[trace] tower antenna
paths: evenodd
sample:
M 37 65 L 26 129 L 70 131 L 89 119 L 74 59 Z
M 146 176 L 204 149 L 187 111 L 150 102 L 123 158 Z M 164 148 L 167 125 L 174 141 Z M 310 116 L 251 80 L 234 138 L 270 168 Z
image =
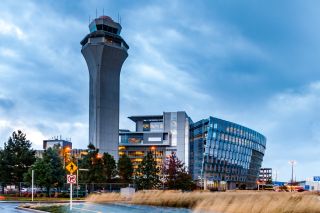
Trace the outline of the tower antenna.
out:
M 97 18 L 97 7 L 96 9 L 96 20 Z
M 89 26 L 90 24 L 90 15 L 89 17 Z

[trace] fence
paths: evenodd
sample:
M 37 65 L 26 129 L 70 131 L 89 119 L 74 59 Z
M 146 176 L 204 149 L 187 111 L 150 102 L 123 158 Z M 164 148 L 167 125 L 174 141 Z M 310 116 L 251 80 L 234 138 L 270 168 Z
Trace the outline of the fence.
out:
M 135 185 L 127 183 L 81 183 L 73 185 L 73 197 L 84 197 L 91 193 L 119 192 L 121 188 L 124 188 L 129 186 L 135 188 Z M 27 182 L 20 182 L 15 184 L 9 183 L 0 183 L 0 194 L 11 195 L 9 196 L 31 197 L 32 191 L 31 184 Z M 34 197 L 42 197 L 46 196 L 53 197 L 64 197 L 66 198 L 70 196 L 70 184 L 65 183 L 60 187 L 51 187 L 49 193 L 45 187 L 41 187 L 34 184 Z

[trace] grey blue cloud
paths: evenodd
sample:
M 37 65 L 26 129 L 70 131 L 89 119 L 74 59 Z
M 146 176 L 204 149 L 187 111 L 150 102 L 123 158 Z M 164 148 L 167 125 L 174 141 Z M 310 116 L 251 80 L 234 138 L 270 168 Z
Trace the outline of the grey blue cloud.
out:
M 318 27 L 320 16 L 317 10 L 320 5 L 318 1 L 253 1 L 249 0 L 237 1 L 121 1 L 66 1 L 13 1 L 5 0 L 1 2 L 0 13 L 0 147 L 6 141 L 12 131 L 20 128 L 24 130 L 36 149 L 41 147 L 42 140 L 57 135 L 71 137 L 75 147 L 84 148 L 88 142 L 88 70 L 80 52 L 80 41 L 88 32 L 88 17 L 95 18 L 96 7 L 100 16 L 103 12 L 117 20 L 118 13 L 121 17 L 122 35 L 130 46 L 129 57 L 123 67 L 121 75 L 121 107 L 120 124 L 122 128 L 132 128 L 132 122 L 125 117 L 138 114 L 157 114 L 166 111 L 184 110 L 196 121 L 210 115 L 242 124 L 263 133 L 268 138 L 267 149 L 263 166 L 278 170 L 278 178 L 287 181 L 290 177 L 289 159 L 297 160 L 296 172 L 297 180 L 320 174 L 318 155 L 320 140 L 319 134 L 320 122 L 318 110 L 320 106 L 320 74 L 319 70 L 320 34 Z

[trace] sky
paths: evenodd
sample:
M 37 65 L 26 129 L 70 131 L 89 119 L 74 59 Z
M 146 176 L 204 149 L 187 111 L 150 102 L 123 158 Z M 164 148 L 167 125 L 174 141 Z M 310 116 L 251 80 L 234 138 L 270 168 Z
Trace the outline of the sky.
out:
M 95 18 L 97 9 L 98 15 L 108 15 L 115 20 L 121 15 L 122 35 L 130 47 L 129 55 L 122 68 L 121 74 L 120 117 L 120 127 L 133 130 L 133 122 L 126 118 L 131 115 L 152 114 L 160 114 L 164 111 L 185 111 L 195 121 L 212 116 L 237 123 L 258 131 L 267 137 L 267 147 L 262 167 L 272 167 L 277 173 L 278 180 L 288 181 L 292 173 L 288 160 L 297 160 L 294 171 L 297 180 L 303 180 L 309 177 L 320 175 L 320 131 L 320 59 L 319 1 L 282 0 L 258 1 L 249 0 L 184 1 L 168 0 L 142 1 L 55 0 L 23 1 L 2 0 L 0 7 L 0 148 L 6 142 L 13 131 L 20 129 L 24 131 L 35 149 L 42 149 L 42 140 L 58 136 L 71 139 L 75 148 L 85 148 L 88 143 L 88 116 L 89 76 L 86 63 L 82 55 L 80 42 L 88 33 L 89 16 Z

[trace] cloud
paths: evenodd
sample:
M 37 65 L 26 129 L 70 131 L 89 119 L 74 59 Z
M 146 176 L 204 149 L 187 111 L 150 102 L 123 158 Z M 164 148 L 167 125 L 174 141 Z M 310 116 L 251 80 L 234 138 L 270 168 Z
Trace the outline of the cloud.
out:
M 7 48 L 0 48 L 0 55 L 4 57 L 13 58 L 18 58 L 19 56 L 17 52 L 15 50 Z
M 260 132 L 267 136 L 267 148 L 263 166 L 267 167 L 271 167 L 279 172 L 278 178 L 282 180 L 290 180 L 291 171 L 288 162 L 290 160 L 295 160 L 299 163 L 296 166 L 296 175 L 299 180 L 312 176 L 320 172 L 320 170 L 312 165 L 320 162 L 315 156 L 320 155 L 320 135 L 319 131 L 320 125 L 320 115 L 318 111 L 320 107 L 320 81 L 314 81 L 305 86 L 296 89 L 292 89 L 275 94 L 265 101 L 265 105 L 261 105 L 253 110 L 247 111 L 233 115 L 233 120 L 239 121 L 245 121 L 245 125 L 252 128 L 253 127 Z
M 20 40 L 25 40 L 27 39 L 23 32 L 19 27 L 14 24 L 1 19 L 0 20 L 0 27 L 1 29 L 0 34 L 3 35 L 10 37 L 14 37 Z
M 80 53 L 80 38 L 85 35 L 86 25 L 74 17 L 66 15 L 62 15 L 45 4 L 39 4 L 31 1 L 24 4 L 17 4 L 8 1 L 0 10 L 1 15 L 0 25 L 3 29 L 0 34 L 1 41 L 0 56 L 0 87 L 2 95 L 0 101 L 0 115 L 2 119 L 0 142 L 5 142 L 13 130 L 23 129 L 36 148 L 42 148 L 42 140 L 58 135 L 75 138 L 74 145 L 78 147 L 86 147 L 87 129 L 78 125 L 87 123 L 87 104 L 81 104 L 81 101 L 87 102 L 87 75 L 85 63 Z
M 294 2 L 289 4 L 276 2 L 263 5 L 249 1 L 224 3 L 216 2 L 197 2 L 167 1 L 122 3 L 124 2 L 108 2 L 105 13 L 115 17 L 119 11 L 122 17 L 122 35 L 129 45 L 129 56 L 123 66 L 121 74 L 121 103 L 120 128 L 132 128 L 133 123 L 125 117 L 136 114 L 160 114 L 164 111 L 184 110 L 196 121 L 209 116 L 213 116 L 239 123 L 263 133 L 268 138 L 266 155 L 264 165 L 278 170 L 280 179 L 287 180 L 290 175 L 287 160 L 294 159 L 298 160 L 297 173 L 299 177 L 320 173 L 314 166 L 317 161 L 311 158 L 318 154 L 319 131 L 320 125 L 318 116 L 320 88 L 319 59 L 319 31 L 313 26 L 319 18 L 316 5 Z M 42 2 L 36 1 L 19 2 L 15 1 L 3 1 L 0 10 L 0 92 L 0 141 L 6 141 L 9 135 L 18 128 L 24 129 L 37 148 L 41 146 L 42 140 L 58 135 L 72 138 L 75 147 L 86 147 L 88 135 L 88 76 L 87 67 L 80 51 L 80 41 L 88 32 L 88 15 L 95 14 L 95 8 L 102 8 L 106 5 L 104 1 L 81 2 L 57 1 Z

